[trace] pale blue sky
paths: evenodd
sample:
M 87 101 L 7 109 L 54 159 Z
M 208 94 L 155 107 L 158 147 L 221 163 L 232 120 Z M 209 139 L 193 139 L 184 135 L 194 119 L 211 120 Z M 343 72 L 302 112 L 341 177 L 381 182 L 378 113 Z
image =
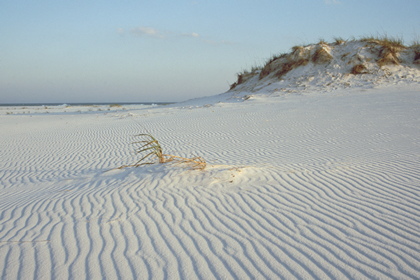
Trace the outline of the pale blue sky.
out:
M 369 35 L 386 35 L 402 38 L 407 45 L 420 38 L 420 0 L 297 0 L 293 1 L 255 0 L 215 0 L 211 1 L 193 0 L 164 1 L 98 0 L 0 0 L 0 103 L 25 102 L 105 102 L 178 101 L 225 92 L 236 79 L 236 73 L 262 63 L 272 55 L 289 51 L 294 45 L 314 43 L 320 40 L 333 41 L 334 37 L 348 38 Z

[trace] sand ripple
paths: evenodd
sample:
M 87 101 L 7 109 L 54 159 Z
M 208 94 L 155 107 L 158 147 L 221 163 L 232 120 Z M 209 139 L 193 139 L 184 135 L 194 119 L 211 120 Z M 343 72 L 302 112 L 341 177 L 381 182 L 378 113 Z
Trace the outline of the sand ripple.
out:
M 332 99 L 318 99 L 316 104 L 283 103 L 260 105 L 223 106 L 189 110 L 167 108 L 159 114 L 138 118 L 96 114 L 66 117 L 61 120 L 50 116 L 12 117 L 20 126 L 2 120 L 2 127 L 10 132 L 1 140 L 0 257 L 1 279 L 321 279 L 414 279 L 419 277 L 420 265 L 420 172 L 418 146 L 420 135 L 413 127 L 417 124 L 417 104 L 410 101 L 399 111 L 400 117 L 391 118 L 370 107 L 355 114 L 356 96 L 335 103 L 338 108 L 326 107 Z M 209 166 L 204 172 L 166 165 L 154 165 L 140 168 L 112 169 L 136 160 L 129 144 L 134 134 L 140 132 L 139 122 L 150 130 L 170 152 L 183 156 L 200 155 L 208 160 Z M 394 110 L 401 107 L 401 100 L 392 96 L 386 97 L 396 104 Z M 331 108 L 325 113 L 319 108 Z

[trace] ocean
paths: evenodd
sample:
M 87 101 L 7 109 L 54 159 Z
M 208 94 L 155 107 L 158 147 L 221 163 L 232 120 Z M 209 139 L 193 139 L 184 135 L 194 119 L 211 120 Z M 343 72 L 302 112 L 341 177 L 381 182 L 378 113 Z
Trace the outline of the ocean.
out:
M 129 105 L 166 105 L 176 103 L 174 102 L 92 102 L 90 103 L 84 102 L 80 103 L 0 103 L 1 108 L 2 107 L 22 107 L 43 106 L 111 106 L 115 106 L 122 105 L 120 106 Z

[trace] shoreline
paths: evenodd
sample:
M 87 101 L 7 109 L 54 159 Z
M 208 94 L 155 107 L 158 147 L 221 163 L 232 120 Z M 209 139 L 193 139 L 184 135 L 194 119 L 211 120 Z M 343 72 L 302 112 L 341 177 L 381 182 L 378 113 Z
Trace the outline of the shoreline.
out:
M 36 103 L 0 103 L 0 107 L 30 107 L 55 106 L 59 106 L 63 107 L 70 106 L 104 106 L 117 105 L 121 106 L 128 105 L 161 105 L 174 104 L 178 102 L 72 102 L 64 103 L 60 102 L 56 103 L 42 103 L 38 102 Z

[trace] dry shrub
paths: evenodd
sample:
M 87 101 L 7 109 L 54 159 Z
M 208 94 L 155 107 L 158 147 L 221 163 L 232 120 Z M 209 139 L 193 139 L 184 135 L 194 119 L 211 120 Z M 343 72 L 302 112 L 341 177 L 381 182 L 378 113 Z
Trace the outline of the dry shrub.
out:
M 259 79 L 262 79 L 267 76 L 271 73 L 277 68 L 274 64 L 277 64 L 278 61 L 285 60 L 289 55 L 285 53 L 281 53 L 283 54 L 273 56 L 265 63 L 264 68 L 263 66 L 259 75 Z
M 308 64 L 309 63 L 309 59 L 305 59 L 304 58 L 294 61 L 294 68 L 296 68 L 300 66 L 304 66 Z
M 252 72 L 246 71 L 246 70 L 241 73 L 238 73 L 237 76 L 237 81 L 234 83 L 230 85 L 230 90 L 234 89 L 237 85 L 239 85 L 243 83 L 247 80 L 254 75 L 256 74 L 254 73 L 260 69 L 261 68 L 255 67 L 253 67 L 251 71 Z
M 325 40 L 321 38 L 318 43 L 318 45 L 327 45 L 328 44 Z
M 381 67 L 385 65 L 400 65 L 399 53 L 403 50 L 407 48 L 403 43 L 402 39 L 398 38 L 391 38 L 385 35 L 381 37 L 366 37 L 361 39 L 362 42 L 366 42 L 370 44 L 376 45 L 380 47 L 379 56 L 377 63 Z
M 236 82 L 232 83 L 230 86 L 230 90 L 232 90 L 239 84 Z
M 384 47 L 380 50 L 379 59 L 377 62 L 380 67 L 384 66 L 385 65 L 398 65 L 400 64 L 399 55 L 399 49 L 391 47 L 390 48 Z
M 288 56 L 288 54 L 286 53 L 282 53 L 278 55 L 274 55 L 267 61 L 266 65 L 269 64 L 270 64 L 275 61 L 279 59 L 282 59 Z
M 374 36 L 361 38 L 360 41 L 378 45 L 382 46 L 384 48 L 393 49 L 397 49 L 401 50 L 406 48 L 407 47 L 403 44 L 403 40 L 399 38 L 391 38 L 385 35 L 381 37 L 372 37 Z
M 275 76 L 279 78 L 286 74 L 293 69 L 293 64 L 292 62 L 289 62 L 282 64 L 281 69 L 276 72 Z
M 303 46 L 296 46 L 292 47 L 292 54 L 295 55 L 302 55 L 304 53 L 305 49 Z
M 325 45 L 319 45 L 312 57 L 312 60 L 314 63 L 321 64 L 329 62 L 333 59 L 332 55 L 327 50 Z
M 310 54 L 310 50 L 300 46 L 301 47 L 296 47 L 294 48 L 292 53 L 291 58 L 293 64 L 293 68 L 296 68 L 300 66 L 304 66 L 308 64 L 309 62 Z
M 267 76 L 271 73 L 271 66 L 268 64 L 266 64 L 261 71 L 259 75 L 259 79 L 262 79 Z
M 345 40 L 340 37 L 337 37 L 333 39 L 335 40 L 334 44 L 337 45 L 341 45 L 347 42 L 345 41 L 347 40 Z
M 365 65 L 361 64 L 356 64 L 358 65 L 355 65 L 352 69 L 350 73 L 353 74 L 365 74 L 367 73 L 367 69 Z
M 300 66 L 302 66 L 306 65 L 309 61 L 308 59 L 301 59 L 297 60 L 293 60 L 282 64 L 281 69 L 276 72 L 275 76 L 278 78 L 280 78 L 292 70 Z
M 292 59 L 295 60 L 309 60 L 310 52 L 310 50 L 305 48 L 306 47 L 300 46 L 296 46 L 292 48 Z
M 279 78 L 283 76 L 292 70 L 300 66 L 305 65 L 309 62 L 310 51 L 301 46 L 294 46 L 290 54 L 283 54 L 279 56 L 275 59 L 270 59 L 266 65 L 261 70 L 259 78 L 262 79 L 270 74 L 275 71 L 275 76 Z
M 243 83 L 244 81 L 244 74 L 238 74 L 237 77 L 237 83 L 238 85 Z

